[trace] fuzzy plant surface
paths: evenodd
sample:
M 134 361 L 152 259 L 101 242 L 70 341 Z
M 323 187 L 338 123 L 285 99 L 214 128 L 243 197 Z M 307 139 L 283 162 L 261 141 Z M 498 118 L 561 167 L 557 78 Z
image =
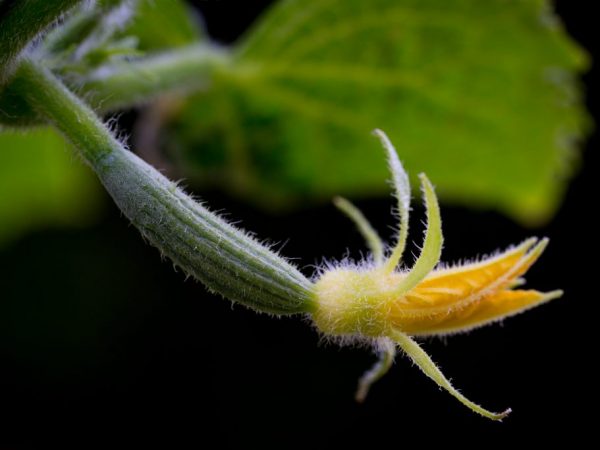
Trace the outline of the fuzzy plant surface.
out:
M 384 128 L 401 151 L 403 160 L 413 170 L 427 172 L 436 182 L 438 193 L 444 202 L 499 211 L 528 226 L 547 222 L 560 205 L 569 178 L 578 168 L 580 143 L 590 129 L 577 78 L 589 65 L 587 54 L 567 35 L 548 0 L 426 0 L 380 0 L 369 2 L 350 0 L 276 0 L 239 40 L 228 46 L 217 44 L 208 36 L 200 20 L 183 0 L 113 0 L 75 1 L 8 0 L 0 4 L 0 59 L 4 81 L 24 53 L 37 58 L 102 116 L 141 105 L 145 107 L 131 139 L 138 150 L 174 177 L 197 189 L 217 187 L 263 208 L 281 211 L 326 201 L 338 194 L 360 199 L 386 194 L 386 167 L 368 135 L 374 128 Z M 0 245 L 41 226 L 86 223 L 101 201 L 100 190 L 84 169 L 74 166 L 61 148 L 70 145 L 51 129 L 34 134 L 10 133 L 11 128 L 42 123 L 9 89 L 0 90 L 0 149 L 0 200 Z M 50 198 L 43 206 L 40 198 Z
M 388 249 L 361 212 L 345 198 L 337 198 L 334 203 L 353 220 L 368 244 L 370 254 L 363 261 L 330 263 L 309 278 L 282 256 L 199 203 L 147 162 L 133 153 L 100 116 L 104 112 L 146 102 L 166 92 L 188 93 L 206 88 L 210 81 L 222 89 L 224 79 L 242 87 L 246 79 L 254 95 L 258 77 L 264 76 L 266 54 L 283 65 L 267 65 L 271 76 L 290 72 L 291 55 L 315 55 L 326 45 L 332 45 L 359 30 L 376 30 L 381 21 L 420 17 L 414 26 L 424 26 L 430 16 L 443 25 L 449 20 L 444 4 L 467 9 L 477 2 L 405 2 L 397 10 L 390 7 L 397 2 L 374 1 L 382 15 L 359 9 L 358 2 L 327 1 L 332 8 L 324 12 L 319 2 L 308 1 L 302 15 L 298 13 L 299 1 L 290 0 L 278 5 L 234 53 L 209 42 L 189 23 L 184 9 L 174 6 L 165 17 L 165 26 L 180 30 L 164 39 L 144 31 L 163 16 L 149 14 L 135 17 L 135 0 L 107 0 L 95 2 L 0 1 L 0 35 L 5 38 L 0 46 L 0 122 L 42 146 L 41 134 L 27 134 L 31 127 L 45 126 L 63 136 L 92 170 L 126 217 L 137 227 L 145 239 L 189 275 L 203 283 L 211 291 L 254 310 L 275 315 L 307 315 L 321 335 L 337 344 L 362 343 L 372 348 L 381 359 L 360 379 L 356 399 L 363 401 L 371 385 L 388 371 L 399 348 L 431 379 L 473 411 L 493 420 L 502 420 L 510 411 L 495 413 L 481 407 L 456 390 L 414 338 L 464 332 L 511 316 L 560 296 L 562 291 L 545 293 L 521 288 L 524 274 L 543 252 L 548 239 L 530 239 L 505 251 L 466 265 L 448 266 L 439 263 L 443 244 L 439 203 L 432 184 L 423 172 L 418 176 L 427 210 L 427 226 L 421 253 L 410 269 L 402 261 L 407 241 L 411 193 L 410 179 L 389 139 L 382 131 L 375 130 L 385 149 L 397 201 L 398 223 L 396 243 Z M 299 67 L 296 89 L 308 79 L 338 82 L 344 66 L 323 68 L 315 59 L 313 66 Z M 277 111 L 279 123 L 286 129 L 286 138 L 278 142 L 283 146 L 294 133 L 316 137 L 317 129 L 300 120 L 297 130 L 288 126 L 297 117 Z M 530 13 L 547 4 L 538 1 L 509 2 L 526 29 Z M 289 94 L 294 82 L 283 90 L 262 80 L 262 93 L 272 88 L 278 102 L 298 103 L 298 96 Z M 320 21 L 338 21 L 351 16 L 361 18 L 328 28 L 321 22 L 311 22 L 318 32 L 310 30 L 308 19 L 321 11 Z M 569 56 L 573 49 L 554 25 L 548 31 Z M 354 72 L 368 90 L 372 78 L 395 84 L 394 78 L 377 78 L 369 72 Z M 493 23 L 502 2 L 493 1 L 485 17 Z M 14 135 L 1 143 L 0 154 L 16 143 Z M 572 114 L 570 133 L 578 129 L 580 114 Z M 240 112 L 261 119 L 260 110 L 242 108 Z M 315 106 L 309 98 L 302 111 L 314 114 Z M 329 174 L 350 169 L 327 164 Z M 338 120 L 345 115 L 326 110 L 328 117 Z M 349 55 L 344 52 L 337 56 L 347 64 Z M 307 35 L 306 41 L 296 41 L 297 33 Z M 370 126 L 371 120 L 360 121 L 363 128 Z M 261 112 L 275 113 L 269 105 Z M 365 41 L 383 36 L 363 36 Z M 158 48 L 162 53 L 144 54 Z M 361 175 L 353 166 L 352 175 Z M 572 103 L 566 110 L 578 109 Z M 27 153 L 27 145 L 18 151 Z

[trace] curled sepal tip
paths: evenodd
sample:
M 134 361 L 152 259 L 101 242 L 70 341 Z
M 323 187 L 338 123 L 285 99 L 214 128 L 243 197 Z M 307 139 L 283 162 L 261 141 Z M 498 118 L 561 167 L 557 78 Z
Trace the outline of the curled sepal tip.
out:
M 469 400 L 454 387 L 428 355 L 413 339 L 406 334 L 394 329 L 391 335 L 392 338 L 400 347 L 421 370 L 439 386 L 447 391 L 464 405 L 473 411 L 483 416 L 493 420 L 502 420 L 512 412 L 510 408 L 500 413 L 494 413 Z
M 427 225 L 425 237 L 421 252 L 416 262 L 408 273 L 394 289 L 397 295 L 403 295 L 419 284 L 435 267 L 438 263 L 440 259 L 443 243 L 443 237 L 441 225 L 441 216 L 438 201 L 433 186 L 425 174 L 420 174 L 419 177 L 421 182 L 427 213 Z
M 333 199 L 334 205 L 341 211 L 351 220 L 352 220 L 365 240 L 370 251 L 372 252 L 375 263 L 379 265 L 383 262 L 384 252 L 384 246 L 382 241 L 378 234 L 360 210 L 349 201 L 347 199 L 338 196 Z
M 386 374 L 393 364 L 396 354 L 396 345 L 390 338 L 382 338 L 377 340 L 376 345 L 376 351 L 378 354 L 378 358 L 376 362 L 359 380 L 357 390 L 355 396 L 355 400 L 359 403 L 364 402 L 372 385 Z
M 373 134 L 380 139 L 380 141 L 386 151 L 387 155 L 389 169 L 392 175 L 392 182 L 397 203 L 399 218 L 399 222 L 397 234 L 397 241 L 390 255 L 384 265 L 385 269 L 388 273 L 392 272 L 398 265 L 402 258 L 406 245 L 408 234 L 411 192 L 409 177 L 398 156 L 395 148 L 386 134 L 381 129 L 374 129 Z

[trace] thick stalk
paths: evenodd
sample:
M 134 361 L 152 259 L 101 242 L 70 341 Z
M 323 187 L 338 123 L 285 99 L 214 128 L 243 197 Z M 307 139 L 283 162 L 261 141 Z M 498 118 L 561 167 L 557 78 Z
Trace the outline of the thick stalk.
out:
M 209 289 L 259 311 L 281 314 L 308 312 L 313 309 L 311 297 L 312 284 L 295 267 L 243 232 L 228 224 L 189 197 L 172 182 L 125 148 L 99 120 L 92 110 L 67 89 L 52 73 L 25 59 L 15 75 L 14 88 L 23 95 L 37 113 L 59 129 L 79 150 L 85 161 L 91 165 L 112 197 L 123 212 L 150 242 L 185 271 L 204 283 Z
M 79 91 L 84 93 L 88 102 L 97 110 L 105 112 L 127 107 L 146 102 L 166 92 L 189 92 L 205 87 L 210 81 L 215 71 L 225 69 L 230 63 L 230 54 L 226 49 L 206 44 L 198 44 L 157 55 L 153 55 L 136 61 L 118 63 L 111 66 L 105 66 L 73 86 Z
M 74 90 L 81 94 L 95 111 L 100 114 L 145 103 L 166 93 L 187 93 L 200 89 L 208 85 L 217 71 L 227 71 L 231 61 L 230 54 L 226 49 L 206 44 L 200 44 L 173 50 L 168 53 L 149 56 L 141 59 L 105 66 L 83 79 L 67 76 L 65 82 Z M 4 90 L 0 89 L 0 123 L 11 126 L 29 126 L 37 124 L 42 120 L 22 98 L 21 92 L 17 90 L 12 82 Z

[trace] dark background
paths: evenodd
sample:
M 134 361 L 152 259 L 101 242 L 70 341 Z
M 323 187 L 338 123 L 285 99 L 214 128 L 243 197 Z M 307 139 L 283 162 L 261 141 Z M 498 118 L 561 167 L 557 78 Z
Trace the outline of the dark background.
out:
M 277 446 L 283 448 L 366 447 L 388 444 L 396 448 L 418 445 L 486 446 L 529 442 L 541 445 L 566 438 L 574 445 L 588 441 L 593 431 L 598 376 L 590 366 L 596 354 L 594 330 L 597 224 L 593 218 L 597 136 L 588 141 L 579 175 L 573 180 L 561 211 L 548 227 L 526 230 L 501 215 L 443 206 L 445 238 L 444 260 L 451 261 L 488 252 L 519 242 L 531 234 L 551 236 L 551 246 L 528 275 L 529 286 L 545 291 L 563 287 L 566 297 L 498 325 L 446 340 L 428 340 L 424 346 L 461 391 L 489 409 L 500 410 L 510 406 L 515 411 L 504 423 L 495 423 L 475 415 L 439 389 L 404 358 L 399 358 L 390 374 L 377 384 L 362 407 L 352 401 L 357 379 L 374 359 L 367 351 L 319 344 L 318 336 L 302 318 L 275 319 L 237 307 L 207 293 L 202 286 L 173 271 L 110 204 L 105 221 L 90 229 L 45 231 L 30 235 L 0 252 L 0 449 L 39 448 L 117 448 L 161 445 L 167 448 L 193 448 Z M 349 247 L 357 257 L 363 243 L 351 224 L 330 205 L 274 218 L 216 193 L 201 192 L 213 209 L 224 210 L 259 236 L 286 243 L 283 254 L 294 257 L 307 274 L 321 257 L 340 258 Z M 269 2 L 198 1 L 210 34 L 223 42 L 233 41 Z M 594 55 L 598 53 L 591 11 L 581 2 L 559 0 L 556 7 L 571 34 Z M 380 230 L 390 232 L 392 199 L 364 201 L 359 204 Z M 584 78 L 591 114 L 598 114 L 598 77 L 596 65 Z M 422 208 L 415 206 L 413 230 L 421 226 Z

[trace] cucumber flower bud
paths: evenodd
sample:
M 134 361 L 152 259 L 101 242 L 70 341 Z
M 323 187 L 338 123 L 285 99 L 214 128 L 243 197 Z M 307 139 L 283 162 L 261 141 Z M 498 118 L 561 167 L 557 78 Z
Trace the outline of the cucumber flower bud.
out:
M 522 276 L 537 259 L 546 247 L 548 240 L 529 239 L 505 252 L 473 263 L 450 267 L 439 266 L 443 240 L 439 207 L 433 186 L 424 173 L 419 176 L 427 210 L 427 230 L 420 255 L 411 269 L 398 269 L 407 240 L 410 196 L 409 179 L 391 143 L 383 132 L 376 130 L 388 154 L 389 167 L 392 173 L 400 218 L 397 243 L 386 257 L 383 244 L 377 234 L 359 210 L 345 199 L 336 199 L 335 204 L 354 221 L 370 248 L 373 257 L 363 263 L 331 265 L 320 274 L 314 288 L 316 309 L 312 317 L 316 326 L 325 336 L 338 338 L 341 343 L 360 340 L 370 342 L 381 356 L 375 367 L 361 378 L 356 398 L 363 401 L 371 384 L 385 374 L 393 362 L 397 346 L 404 351 L 423 372 L 469 408 L 486 417 L 496 420 L 504 418 L 510 411 L 493 413 L 472 402 L 456 390 L 424 351 L 412 337 L 437 336 L 467 331 L 500 320 L 561 296 L 563 291 L 544 293 L 533 290 L 515 289 L 523 283 Z

